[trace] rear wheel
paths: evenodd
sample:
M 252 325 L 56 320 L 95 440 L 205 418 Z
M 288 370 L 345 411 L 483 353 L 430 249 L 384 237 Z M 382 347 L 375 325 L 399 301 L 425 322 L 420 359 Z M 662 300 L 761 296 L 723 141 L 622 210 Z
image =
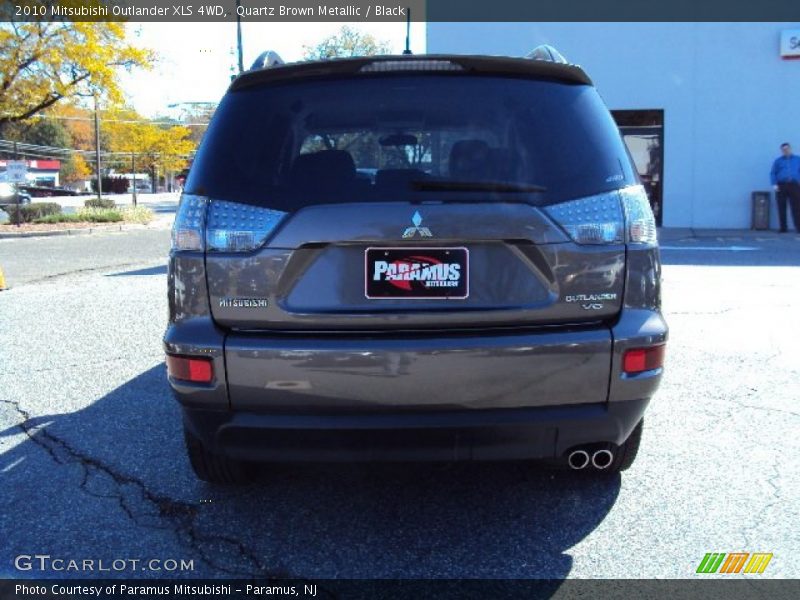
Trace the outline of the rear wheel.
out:
M 637 425 L 628 438 L 618 449 L 611 464 L 604 472 L 609 473 L 619 473 L 626 470 L 631 467 L 636 458 L 642 437 L 643 425 L 643 418 Z
M 209 483 L 220 484 L 242 484 L 251 480 L 253 475 L 252 466 L 247 463 L 216 454 L 209 451 L 201 441 L 184 427 L 185 444 L 192 469 L 198 478 Z

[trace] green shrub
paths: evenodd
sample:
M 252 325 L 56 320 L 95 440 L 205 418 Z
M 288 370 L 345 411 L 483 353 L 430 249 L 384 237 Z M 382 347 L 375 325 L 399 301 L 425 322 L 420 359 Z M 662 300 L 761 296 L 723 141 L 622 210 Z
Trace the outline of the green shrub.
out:
M 154 216 L 153 212 L 150 208 L 143 206 L 130 206 L 121 210 L 124 221 L 134 223 L 147 224 L 152 220 Z
M 108 222 L 118 222 L 123 220 L 123 215 L 121 211 L 117 209 L 101 208 L 83 208 L 77 210 L 76 214 L 83 222 L 95 222 L 99 223 Z
M 88 208 L 115 209 L 115 204 L 113 200 L 109 198 L 91 198 L 84 201 L 84 206 Z
M 106 223 L 119 222 L 124 220 L 123 212 L 118 209 L 90 208 L 79 208 L 76 213 L 66 214 L 61 213 L 48 215 L 34 219 L 30 222 L 40 224 L 69 223 Z
M 9 223 L 14 224 L 17 222 L 17 212 L 19 209 L 19 221 L 22 223 L 28 223 L 33 222 L 38 219 L 52 215 L 57 215 L 61 214 L 61 207 L 59 204 L 50 202 L 43 202 L 39 203 L 33 203 L 25 205 L 10 205 L 3 209 L 9 214 Z
M 47 224 L 69 222 L 80 222 L 83 220 L 76 214 L 54 214 L 38 218 L 33 221 L 33 223 L 40 224 Z

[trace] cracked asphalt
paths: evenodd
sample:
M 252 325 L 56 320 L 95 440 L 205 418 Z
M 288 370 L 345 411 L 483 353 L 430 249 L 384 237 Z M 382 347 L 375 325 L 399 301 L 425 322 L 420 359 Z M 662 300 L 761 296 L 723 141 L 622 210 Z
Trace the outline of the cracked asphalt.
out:
M 0 294 L 0 577 L 148 576 L 155 577 L 292 576 L 302 578 L 352 577 L 509 578 L 689 578 L 706 552 L 771 552 L 775 555 L 762 577 L 800 577 L 800 382 L 797 341 L 800 330 L 800 239 L 793 235 L 671 239 L 664 243 L 664 304 L 671 331 L 665 382 L 650 408 L 638 461 L 623 477 L 597 478 L 525 464 L 289 466 L 268 470 L 251 486 L 228 489 L 211 487 L 194 479 L 183 450 L 179 411 L 167 388 L 160 341 L 166 321 L 165 256 L 169 243 L 167 230 L 135 230 L 67 237 L 0 240 L 0 264 L 12 288 Z M 102 573 L 18 571 L 13 559 L 20 554 L 44 554 L 64 559 L 193 560 L 193 570 L 178 572 L 135 569 Z

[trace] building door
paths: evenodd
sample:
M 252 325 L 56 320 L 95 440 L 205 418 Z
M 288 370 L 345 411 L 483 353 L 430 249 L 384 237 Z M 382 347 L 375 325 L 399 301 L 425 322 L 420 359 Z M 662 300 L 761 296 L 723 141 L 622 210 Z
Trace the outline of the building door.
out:
M 657 225 L 661 227 L 663 212 L 663 198 L 664 110 L 613 110 L 612 114 L 618 126 L 624 141 L 633 160 L 641 180 L 647 191 L 655 217 Z

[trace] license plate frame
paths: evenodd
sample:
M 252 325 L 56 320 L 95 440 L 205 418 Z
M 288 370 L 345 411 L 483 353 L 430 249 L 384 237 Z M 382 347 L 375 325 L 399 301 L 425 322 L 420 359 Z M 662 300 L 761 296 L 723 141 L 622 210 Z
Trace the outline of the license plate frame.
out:
M 368 300 L 466 300 L 469 296 L 469 249 L 463 246 L 387 247 L 370 246 L 364 250 L 364 294 Z M 379 260 L 385 264 L 378 265 L 376 271 L 376 264 Z M 419 278 L 414 278 L 413 273 L 418 273 Z M 453 265 L 458 265 L 458 269 L 454 270 Z

